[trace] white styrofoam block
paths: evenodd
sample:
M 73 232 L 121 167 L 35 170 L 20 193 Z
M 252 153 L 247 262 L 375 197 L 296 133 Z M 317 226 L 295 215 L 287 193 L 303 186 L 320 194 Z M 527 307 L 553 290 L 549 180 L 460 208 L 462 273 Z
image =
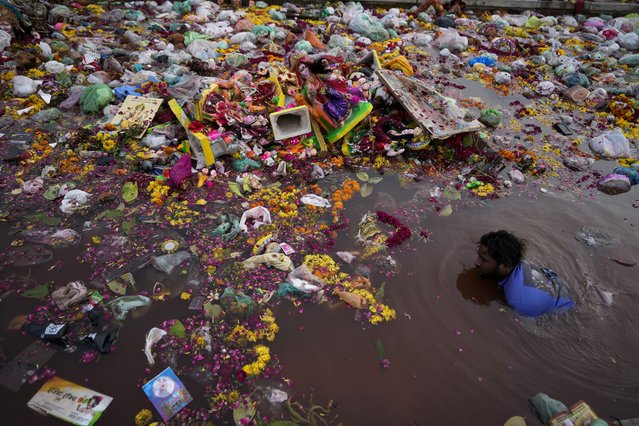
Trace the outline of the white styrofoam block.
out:
M 309 112 L 306 106 L 301 106 L 292 108 L 271 113 L 269 117 L 275 140 L 280 140 L 287 139 L 304 134 L 312 132 L 312 129 Z

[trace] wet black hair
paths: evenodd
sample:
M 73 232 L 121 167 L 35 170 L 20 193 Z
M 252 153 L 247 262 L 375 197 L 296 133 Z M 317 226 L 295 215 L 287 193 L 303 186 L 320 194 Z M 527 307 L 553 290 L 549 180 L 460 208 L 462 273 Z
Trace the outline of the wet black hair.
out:
M 481 236 L 479 243 L 487 248 L 489 254 L 498 264 L 502 264 L 513 267 L 522 261 L 526 250 L 525 242 L 506 230 L 500 230 L 487 233 Z

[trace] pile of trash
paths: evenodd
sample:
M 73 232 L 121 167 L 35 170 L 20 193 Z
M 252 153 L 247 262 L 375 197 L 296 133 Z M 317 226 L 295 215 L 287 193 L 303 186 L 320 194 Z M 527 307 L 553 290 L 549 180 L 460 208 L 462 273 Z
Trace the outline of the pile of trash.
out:
M 599 190 L 607 194 L 623 194 L 639 183 L 639 14 L 622 17 L 542 16 L 533 12 L 497 15 L 437 7 L 369 9 L 357 3 L 318 6 L 270 5 L 259 0 L 249 7 L 228 8 L 209 1 L 189 0 L 181 2 L 36 2 L 29 10 L 1 3 L 0 49 L 2 53 L 0 128 L 0 218 L 18 230 L 1 259 L 5 270 L 54 262 L 55 249 L 83 246 L 78 262 L 91 266 L 88 280 L 35 285 L 8 273 L 0 281 L 0 293 L 41 300 L 39 307 L 13 324 L 15 329 L 63 349 L 87 364 L 111 353 L 130 313 L 178 299 L 185 305 L 184 316 L 157 323 L 140 343 L 150 367 L 171 366 L 149 382 L 150 395 L 168 381 L 183 387 L 176 375 L 194 377 L 205 389 L 206 407 L 186 408 L 188 391 L 178 392 L 184 401 L 159 417 L 183 424 L 234 415 L 237 421 L 289 419 L 291 389 L 274 386 L 282 367 L 268 346 L 278 332 L 273 306 L 288 300 L 295 304 L 343 301 L 363 323 L 374 326 L 397 317 L 371 271 L 394 272 L 396 251 L 428 234 L 400 211 L 375 211 L 362 217 L 352 251 L 334 252 L 335 239 L 348 231 L 347 208 L 353 197 L 368 197 L 391 170 L 411 181 L 435 181 L 428 198 L 439 215 L 450 215 L 456 202 L 509 196 L 519 188 Z M 167 277 L 166 282 L 138 283 L 135 272 L 152 267 Z M 467 97 L 463 91 L 468 84 L 481 84 L 493 97 Z M 159 418 L 146 408 L 134 419 L 144 426 Z M 617 161 L 605 175 L 592 167 L 600 159 Z M 31 372 L 25 380 L 52 378 L 54 371 Z M 168 286 L 171 277 L 180 277 L 180 287 Z M 191 359 L 187 364 L 176 361 L 183 352 Z M 506 98 L 507 108 L 492 100 Z

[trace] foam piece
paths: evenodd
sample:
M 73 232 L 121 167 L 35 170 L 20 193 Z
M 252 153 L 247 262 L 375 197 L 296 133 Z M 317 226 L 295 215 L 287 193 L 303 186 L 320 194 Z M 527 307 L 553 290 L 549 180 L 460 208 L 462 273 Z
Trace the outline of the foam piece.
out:
M 270 114 L 269 116 L 275 140 L 281 140 L 286 139 L 312 132 L 312 127 L 309 112 L 306 106 L 301 106 L 279 111 Z

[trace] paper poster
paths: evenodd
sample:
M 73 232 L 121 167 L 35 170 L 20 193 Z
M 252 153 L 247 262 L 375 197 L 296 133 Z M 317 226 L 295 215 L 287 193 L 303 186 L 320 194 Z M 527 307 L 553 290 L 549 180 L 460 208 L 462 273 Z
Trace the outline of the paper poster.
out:
M 127 129 L 136 126 L 140 127 L 141 131 L 137 134 L 132 136 L 136 138 L 141 138 L 144 134 L 155 116 L 161 105 L 164 100 L 157 98 L 147 98 L 139 96 L 128 96 L 110 123 L 123 129 Z
M 113 398 L 57 377 L 53 377 L 45 383 L 42 387 L 27 404 L 30 408 L 56 417 L 75 425 L 84 426 L 94 425 L 111 402 Z
M 183 408 L 192 401 L 192 397 L 170 367 L 168 367 L 143 386 L 144 391 L 164 421 L 166 422 Z

